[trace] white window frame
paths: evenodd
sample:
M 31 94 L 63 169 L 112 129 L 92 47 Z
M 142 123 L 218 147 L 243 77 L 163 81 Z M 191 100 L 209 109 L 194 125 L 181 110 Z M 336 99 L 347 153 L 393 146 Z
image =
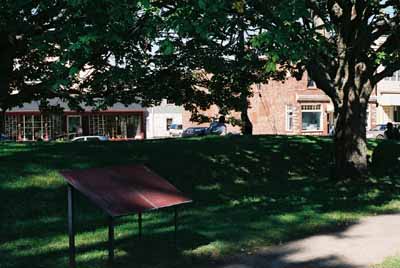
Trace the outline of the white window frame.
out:
M 370 105 L 368 105 L 367 109 L 366 113 L 367 111 L 367 125 L 366 123 L 367 130 L 370 130 L 372 125 L 371 122 L 371 112 Z
M 285 116 L 285 127 L 286 131 L 291 132 L 295 131 L 294 130 L 294 109 L 293 105 L 286 105 Z M 290 117 L 292 121 L 292 126 L 290 126 Z M 289 114 L 290 113 L 292 114 Z
M 302 105 L 301 106 L 301 112 L 302 116 L 301 123 L 301 131 L 304 132 L 322 132 L 324 129 L 324 119 L 323 121 L 324 116 L 322 104 L 304 104 Z M 320 127 L 317 129 L 311 130 L 303 129 L 303 113 L 314 113 L 319 112 L 320 114 Z M 304 109 L 302 108 L 306 106 L 315 106 L 315 107 L 319 106 L 319 109 L 313 109 L 307 110 L 309 109 Z

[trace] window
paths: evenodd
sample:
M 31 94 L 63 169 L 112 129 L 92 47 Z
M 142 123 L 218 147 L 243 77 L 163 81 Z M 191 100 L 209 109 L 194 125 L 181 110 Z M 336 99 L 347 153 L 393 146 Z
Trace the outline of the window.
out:
M 293 131 L 293 114 L 294 114 L 293 110 L 293 106 L 291 105 L 287 105 L 286 108 L 286 131 Z
M 388 81 L 400 81 L 400 70 L 395 72 L 394 72 L 392 76 L 390 77 L 386 77 L 385 80 Z
M 307 131 L 322 131 L 322 116 L 321 105 L 303 105 L 301 106 L 302 110 L 302 130 Z
M 100 135 L 104 136 L 106 134 L 106 130 L 105 126 L 106 126 L 105 122 L 105 118 L 104 115 L 93 115 L 89 116 L 89 135 Z
M 14 140 L 38 140 L 42 139 L 46 140 L 50 139 L 54 139 L 61 135 L 61 115 L 6 115 L 5 120 L 5 131 L 7 136 Z
M 170 130 L 171 126 L 173 122 L 173 119 L 171 118 L 167 118 L 166 121 L 166 129 L 169 130 Z
M 400 106 L 395 106 L 394 109 L 394 118 L 393 116 L 394 122 L 400 122 Z

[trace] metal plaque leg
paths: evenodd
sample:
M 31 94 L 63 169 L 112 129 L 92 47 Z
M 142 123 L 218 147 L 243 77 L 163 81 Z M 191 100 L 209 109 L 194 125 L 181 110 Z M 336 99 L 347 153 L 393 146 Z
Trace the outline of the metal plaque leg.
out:
M 109 265 L 113 265 L 114 259 L 114 219 L 111 215 L 110 217 L 109 215 L 108 220 L 108 259 Z
M 75 256 L 76 252 L 75 243 L 75 239 L 74 218 L 74 190 L 72 186 L 68 184 L 68 213 L 68 224 L 69 244 L 69 267 L 71 268 L 75 268 L 76 266 Z
M 138 235 L 140 241 L 142 238 L 142 213 L 139 212 L 138 215 Z
M 178 209 L 175 205 L 174 210 L 174 236 L 175 246 L 177 246 L 177 240 L 178 224 Z

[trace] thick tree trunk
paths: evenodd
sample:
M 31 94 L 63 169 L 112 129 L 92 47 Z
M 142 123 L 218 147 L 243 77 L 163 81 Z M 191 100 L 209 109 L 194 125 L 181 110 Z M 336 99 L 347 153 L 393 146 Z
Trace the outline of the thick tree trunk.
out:
M 5 133 L 5 110 L 0 110 L 0 133 Z
M 360 98 L 352 96 L 351 90 L 349 96 L 348 96 L 342 106 L 338 108 L 335 126 L 335 140 L 336 178 L 339 179 L 353 178 L 354 179 L 366 177 L 368 163 L 367 158 L 366 124 L 367 109 L 368 101 L 366 100 L 360 101 Z
M 241 110 L 241 126 L 242 134 L 245 135 L 252 135 L 253 133 L 253 126 L 248 114 L 249 107 L 249 103 L 248 98 L 246 94 L 243 94 L 241 98 L 242 105 Z
M 253 133 L 253 126 L 248 115 L 248 111 L 247 110 L 243 110 L 241 113 L 241 119 L 242 125 L 241 127 L 243 135 L 252 135 Z

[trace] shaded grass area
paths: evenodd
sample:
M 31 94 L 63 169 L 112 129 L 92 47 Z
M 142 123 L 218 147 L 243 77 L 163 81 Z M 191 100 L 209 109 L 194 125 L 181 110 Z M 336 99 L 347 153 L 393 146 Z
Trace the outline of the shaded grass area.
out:
M 375 172 L 368 181 L 338 182 L 330 178 L 332 157 L 332 142 L 329 138 L 272 136 L 234 137 L 110 143 L 64 143 L 22 144 L 8 143 L 0 144 L 0 267 L 67 267 L 68 245 L 66 214 L 66 184 L 58 174 L 57 170 L 106 166 L 127 163 L 144 163 L 174 184 L 195 201 L 184 207 L 180 214 L 179 247 L 176 251 L 173 245 L 172 210 L 168 209 L 144 215 L 143 221 L 144 234 L 143 241 L 137 241 L 136 215 L 118 219 L 116 230 L 116 267 L 179 267 L 204 266 L 228 255 L 255 250 L 259 247 L 277 244 L 314 234 L 345 228 L 364 215 L 395 212 L 400 208 L 400 170 L 391 170 L 390 177 L 383 167 L 385 162 L 376 162 Z M 78 214 L 77 225 L 78 267 L 105 267 L 107 254 L 106 247 L 107 236 L 106 219 L 104 213 L 94 207 L 83 196 L 77 199 Z M 390 143 L 391 150 L 399 151 L 400 144 Z M 383 146 L 387 144 L 370 143 L 370 149 Z

